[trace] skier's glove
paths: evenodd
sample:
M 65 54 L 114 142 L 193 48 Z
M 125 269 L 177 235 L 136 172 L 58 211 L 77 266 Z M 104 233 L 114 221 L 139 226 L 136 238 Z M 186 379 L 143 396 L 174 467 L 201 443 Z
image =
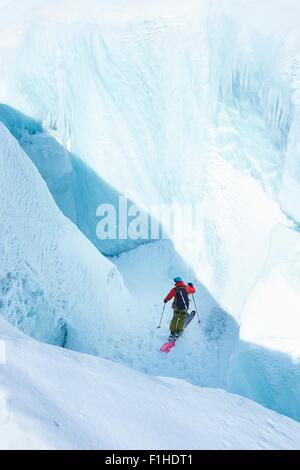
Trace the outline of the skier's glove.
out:
M 165 298 L 164 301 L 165 305 L 167 302 L 167 300 Z
M 192 282 L 191 282 L 187 284 L 191 287 L 195 287 L 194 286 Z

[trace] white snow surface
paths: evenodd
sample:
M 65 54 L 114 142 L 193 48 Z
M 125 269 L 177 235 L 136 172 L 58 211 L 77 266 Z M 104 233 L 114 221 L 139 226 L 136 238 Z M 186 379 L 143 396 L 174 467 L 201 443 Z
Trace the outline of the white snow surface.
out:
M 149 376 L 133 371 L 113 362 L 43 344 L 20 335 L 0 317 L 0 343 L 1 347 L 0 382 L 0 449 L 172 449 L 300 449 L 300 424 L 241 397 L 216 389 L 203 389 L 176 379 Z

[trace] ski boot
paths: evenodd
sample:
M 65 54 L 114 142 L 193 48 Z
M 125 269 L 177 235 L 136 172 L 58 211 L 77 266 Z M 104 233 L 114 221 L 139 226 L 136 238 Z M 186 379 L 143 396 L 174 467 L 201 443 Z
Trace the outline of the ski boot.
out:
M 183 334 L 183 331 L 179 331 L 175 332 L 173 336 L 175 341 L 176 340 Z

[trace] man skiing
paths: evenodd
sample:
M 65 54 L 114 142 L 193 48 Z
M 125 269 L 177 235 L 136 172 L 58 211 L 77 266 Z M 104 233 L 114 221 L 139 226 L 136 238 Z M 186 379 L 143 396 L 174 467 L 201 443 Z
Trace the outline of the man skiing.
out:
M 185 284 L 180 277 L 174 277 L 175 287 L 171 289 L 171 290 L 164 300 L 165 304 L 174 298 L 172 306 L 174 312 L 172 320 L 170 324 L 170 329 L 171 333 L 168 340 L 177 339 L 184 329 L 185 322 L 187 317 L 189 306 L 189 298 L 188 294 L 194 294 L 196 290 L 192 283 Z

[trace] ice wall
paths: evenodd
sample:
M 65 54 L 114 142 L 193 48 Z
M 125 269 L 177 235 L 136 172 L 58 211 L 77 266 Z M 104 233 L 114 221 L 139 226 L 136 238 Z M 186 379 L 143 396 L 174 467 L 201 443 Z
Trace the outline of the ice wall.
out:
M 113 256 L 132 249 L 149 241 L 147 238 L 137 239 L 108 239 L 97 236 L 97 225 L 101 219 L 98 213 L 98 209 L 101 204 L 112 205 L 118 214 L 119 197 L 124 200 L 125 196 L 118 192 L 106 182 L 82 160 L 70 152 L 58 142 L 55 136 L 43 129 L 40 123 L 7 105 L 0 104 L 0 121 L 7 127 L 36 166 L 46 183 L 56 203 L 65 216 L 75 223 L 84 234 L 96 247 L 101 253 L 107 256 Z M 142 223 L 140 229 L 147 235 L 149 231 L 146 223 Z M 127 222 L 127 231 L 134 217 L 128 215 Z M 141 208 L 137 208 L 147 221 L 148 215 Z M 116 216 L 116 233 L 119 234 L 119 220 Z M 127 200 L 127 206 L 131 207 L 132 201 Z
M 44 341 L 65 346 L 74 349 L 97 354 L 101 349 L 102 342 L 108 331 L 125 332 L 129 305 L 129 296 L 120 275 L 112 263 L 102 256 L 69 220 L 64 217 L 55 204 L 44 182 L 34 166 L 5 127 L 0 122 L 0 188 L 0 212 L 1 228 L 0 251 L 1 255 L 0 272 L 0 310 L 2 315 L 24 332 Z M 117 320 L 118 313 L 122 310 L 122 316 Z
M 256 281 L 243 309 L 240 333 L 242 342 L 238 343 L 229 367 L 228 384 L 229 389 L 252 398 L 266 406 L 300 420 L 300 404 L 299 400 L 300 384 L 300 307 L 300 237 L 298 233 L 284 226 L 279 226 L 271 233 L 269 255 L 263 271 Z

